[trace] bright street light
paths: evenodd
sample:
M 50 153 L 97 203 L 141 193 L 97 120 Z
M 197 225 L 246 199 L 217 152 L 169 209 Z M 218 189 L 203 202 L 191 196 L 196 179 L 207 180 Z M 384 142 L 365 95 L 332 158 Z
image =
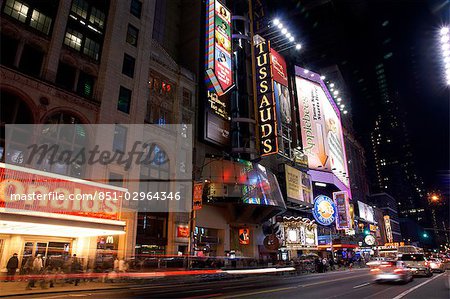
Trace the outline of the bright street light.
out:
M 290 43 L 291 42 L 293 42 L 295 38 L 292 36 L 289 38 Z
M 276 25 L 280 24 L 279 18 L 278 20 L 277 18 L 273 20 L 273 24 Z
M 301 44 L 296 44 L 295 47 L 296 50 L 302 49 L 300 48 L 302 47 Z
M 440 33 L 441 35 L 445 35 L 449 33 L 449 28 L 447 27 L 443 27 L 442 29 L 441 27 Z
M 284 28 L 283 27 L 283 24 L 281 23 L 280 23 L 276 26 L 280 29 Z

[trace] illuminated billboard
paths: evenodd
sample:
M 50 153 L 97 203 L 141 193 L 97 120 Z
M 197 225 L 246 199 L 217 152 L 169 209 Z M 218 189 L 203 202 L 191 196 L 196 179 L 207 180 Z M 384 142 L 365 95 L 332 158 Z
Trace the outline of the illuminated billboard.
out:
M 216 0 L 208 0 L 206 4 L 206 72 L 207 78 L 218 96 L 220 96 L 227 92 L 233 85 L 231 54 L 232 45 L 231 34 L 231 11 L 218 1 Z
M 306 173 L 296 169 L 288 165 L 285 165 L 286 186 L 287 196 L 287 200 L 295 203 L 304 204 L 313 204 L 313 198 L 312 185 L 310 176 Z
M 273 81 L 273 89 L 276 106 L 278 129 L 278 134 L 279 138 L 278 143 L 278 152 L 290 158 L 291 156 L 292 130 L 291 100 L 288 85 L 287 65 L 284 57 L 274 50 L 270 48 L 271 66 Z
M 232 88 L 233 84 L 231 50 L 232 50 L 231 27 L 231 12 L 222 4 L 216 0 L 208 0 L 206 4 L 206 45 L 205 53 L 206 95 L 206 105 L 204 129 L 204 140 L 220 146 L 228 146 L 230 142 L 230 115 L 229 106 L 230 101 L 228 91 Z
M 333 173 L 348 189 L 349 185 L 348 173 L 344 142 L 339 110 L 335 104 L 319 75 L 304 69 L 296 67 L 296 84 L 302 140 L 302 144 L 303 152 L 308 156 L 308 167 L 313 170 Z
M 374 211 L 372 207 L 360 201 L 358 201 L 359 215 L 359 217 L 366 220 L 367 221 L 371 222 L 375 222 L 374 219 Z
M 336 228 L 339 230 L 349 229 L 352 227 L 351 222 L 350 211 L 348 193 L 345 191 L 341 192 L 334 192 L 333 195 L 333 200 L 335 201 L 336 205 L 337 213 L 336 224 Z

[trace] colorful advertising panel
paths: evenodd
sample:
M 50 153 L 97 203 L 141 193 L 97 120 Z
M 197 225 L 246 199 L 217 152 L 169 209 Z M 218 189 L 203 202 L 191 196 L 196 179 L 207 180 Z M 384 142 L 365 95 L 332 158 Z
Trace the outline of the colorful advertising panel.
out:
M 358 201 L 359 215 L 359 217 L 367 221 L 371 222 L 375 222 L 374 219 L 374 212 L 372 207 L 360 201 Z
M 313 215 L 315 219 L 318 223 L 322 225 L 327 226 L 335 222 L 337 213 L 336 210 L 336 206 L 333 200 L 330 198 L 324 195 L 318 195 L 314 200 Z
M 205 124 L 204 136 L 205 140 L 220 146 L 228 146 L 230 141 L 230 119 L 229 104 L 230 103 L 229 94 L 225 94 L 232 87 L 233 83 L 231 53 L 232 44 L 231 35 L 231 15 L 229 10 L 217 0 L 208 0 L 206 6 L 206 52 L 205 59 L 206 81 L 206 99 Z
M 303 152 L 308 156 L 308 164 L 310 169 L 333 173 L 347 188 L 349 186 L 347 163 L 345 152 L 344 142 L 339 110 L 335 104 L 319 75 L 298 67 L 296 67 L 296 85 L 298 100 Z
M 260 141 L 260 152 L 261 156 L 265 156 L 275 154 L 278 152 L 277 127 L 276 107 L 274 98 L 272 74 L 270 60 L 270 41 L 263 41 L 255 46 L 255 56 L 256 66 L 255 70 L 256 76 L 256 107 L 257 111 Z
M 303 204 L 312 204 L 313 202 L 312 183 L 309 175 L 302 171 L 296 169 L 288 165 L 285 165 L 286 188 L 287 192 L 287 200 L 293 202 Z
M 239 231 L 239 244 L 244 245 L 249 245 L 250 243 L 250 233 L 248 228 L 240 228 Z
M 334 192 L 333 195 L 333 200 L 335 201 L 337 210 L 336 227 L 339 230 L 351 229 L 351 226 L 350 222 L 351 220 L 349 208 L 349 199 L 348 194 L 345 190 L 341 192 Z
M 385 227 L 386 233 L 386 237 L 388 242 L 392 243 L 393 241 L 393 237 L 391 225 L 390 217 L 389 215 L 385 215 L 384 218 Z
M 200 210 L 202 207 L 202 203 L 203 187 L 203 183 L 195 183 L 193 187 L 193 210 Z
M 181 225 L 177 225 L 176 232 L 176 237 L 179 238 L 189 238 L 189 236 L 190 234 L 188 225 L 184 225 L 185 224 Z
M 216 0 L 208 0 L 206 4 L 206 70 L 207 78 L 212 86 L 212 89 L 220 96 L 227 92 L 232 87 L 233 83 L 231 56 L 232 43 L 231 36 L 231 12 L 222 4 Z

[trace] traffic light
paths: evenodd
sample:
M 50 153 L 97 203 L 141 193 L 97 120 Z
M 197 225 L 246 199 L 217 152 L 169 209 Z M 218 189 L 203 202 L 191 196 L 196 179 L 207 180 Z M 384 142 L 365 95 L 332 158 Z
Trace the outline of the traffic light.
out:
M 369 235 L 370 233 L 369 229 L 365 229 L 364 231 L 364 235 Z
M 422 236 L 425 238 L 428 238 L 428 235 L 425 231 Z

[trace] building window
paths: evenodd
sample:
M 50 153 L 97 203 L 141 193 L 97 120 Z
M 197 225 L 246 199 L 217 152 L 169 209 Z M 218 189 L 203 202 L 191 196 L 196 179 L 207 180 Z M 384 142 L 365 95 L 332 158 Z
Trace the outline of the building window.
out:
M 135 27 L 129 24 L 128 27 L 127 33 L 126 42 L 133 46 L 137 46 L 139 30 Z
M 122 73 L 132 78 L 133 78 L 134 74 L 135 64 L 135 58 L 134 58 L 127 54 L 124 54 L 123 65 L 122 69 Z
M 103 29 L 104 27 L 105 17 L 105 13 L 104 13 L 100 10 L 94 7 L 92 7 L 91 14 L 89 20 L 92 24 L 99 28 Z
M 19 65 L 19 69 L 25 73 L 29 75 L 38 77 L 40 75 L 42 63 L 43 63 L 44 55 L 41 51 L 29 45 L 25 45 L 22 54 L 21 59 Z
M 117 108 L 118 110 L 128 114 L 130 110 L 131 98 L 131 94 L 132 94 L 131 90 L 128 89 L 121 86 L 120 88 L 119 95 L 118 104 Z
M 71 11 L 80 17 L 84 19 L 87 19 L 87 14 L 89 6 L 89 5 L 86 1 L 82 0 L 73 0 L 72 4 Z
M 124 180 L 124 176 L 121 174 L 116 173 L 112 172 L 110 172 L 109 175 L 109 181 L 108 179 L 109 184 L 115 186 L 119 187 L 123 187 Z
M 113 143 L 113 151 L 120 152 L 124 153 L 126 148 L 127 132 L 127 127 L 117 124 L 116 123 L 115 128 Z
M 83 36 L 82 34 L 74 30 L 69 28 L 66 33 L 64 41 L 64 44 L 78 51 L 81 49 L 81 44 Z
M 191 106 L 192 94 L 189 90 L 184 88 L 183 91 L 183 106 L 186 108 L 190 108 Z
M 67 64 L 63 63 L 59 63 L 56 79 L 56 84 L 61 87 L 68 90 L 73 90 L 76 74 L 76 69 L 73 67 Z
M 36 10 L 34 10 L 32 16 L 30 23 L 30 26 L 48 35 L 50 30 L 52 19 Z
M 5 14 L 17 20 L 22 23 L 26 24 L 44 34 L 49 35 L 53 19 L 56 14 L 58 5 L 58 1 L 44 1 L 46 0 L 38 1 L 28 1 L 6 0 L 3 11 Z
M 1 55 L 0 58 L 1 64 L 6 66 L 13 67 L 18 47 L 18 40 L 8 36 L 6 36 L 2 34 L 1 36 L 0 43 L 0 51 Z
M 83 50 L 83 53 L 92 58 L 95 60 L 98 60 L 99 58 L 100 49 L 100 45 L 96 42 L 88 38 L 86 38 Z
M 4 13 L 20 21 L 21 22 L 25 23 L 26 21 L 29 8 L 27 5 L 19 1 L 11 0 L 7 0 L 5 4 Z
M 138 0 L 131 0 L 130 13 L 138 18 L 142 17 L 141 16 L 142 10 L 142 2 Z
M 108 1 L 73 0 L 69 16 L 64 44 L 96 61 L 100 61 L 101 50 L 103 42 L 105 26 L 109 5 Z
M 77 92 L 78 94 L 86 98 L 92 98 L 93 96 L 94 81 L 94 77 L 90 75 L 83 72 L 80 72 L 79 79 L 78 77 Z

